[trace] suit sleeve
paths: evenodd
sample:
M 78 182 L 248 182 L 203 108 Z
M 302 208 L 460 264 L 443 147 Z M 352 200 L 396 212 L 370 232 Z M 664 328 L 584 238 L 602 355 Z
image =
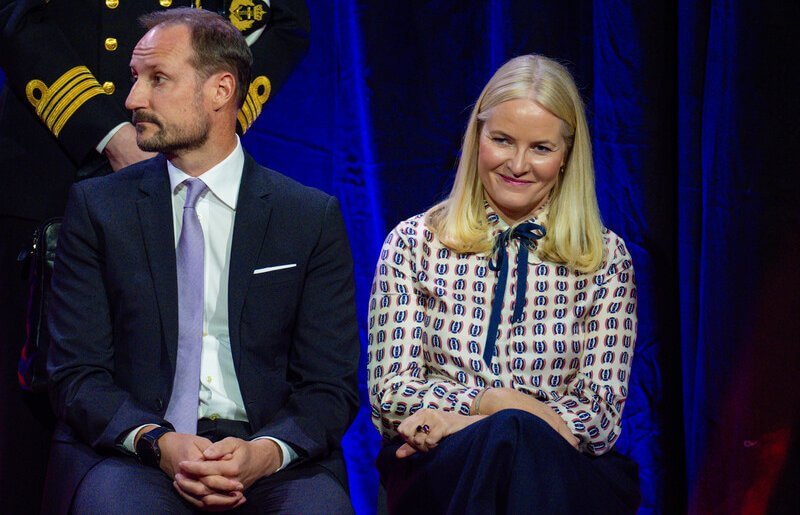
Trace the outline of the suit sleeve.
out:
M 260 114 L 265 103 L 286 81 L 292 71 L 304 56 L 309 46 L 310 19 L 305 0 L 271 0 L 269 26 L 250 47 L 254 58 L 251 82 L 248 89 L 247 97 L 238 117 L 238 130 L 243 134 L 250 128 Z
M 288 366 L 288 378 L 292 385 L 292 391 L 282 409 L 264 426 L 253 437 L 270 436 L 288 443 L 299 450 L 302 458 L 314 459 L 325 456 L 339 445 L 358 408 L 357 377 L 359 342 L 354 300 L 353 263 L 345 228 L 337 202 L 332 196 L 328 201 L 318 239 L 310 258 L 294 331 Z
M 135 400 L 129 393 L 115 384 L 114 352 L 110 302 L 104 271 L 105 259 L 102 234 L 93 222 L 86 200 L 85 182 L 75 185 L 71 190 L 59 238 L 52 284 L 52 297 L 48 314 L 52 339 L 48 355 L 48 368 L 52 404 L 57 415 L 76 431 L 81 440 L 96 448 L 110 451 L 121 447 L 121 438 L 130 430 L 141 425 L 154 423 L 172 427 L 165 419 Z
M 13 93 L 24 102 L 47 128 L 74 162 L 80 163 L 90 154 L 110 130 L 129 118 L 126 112 L 111 100 L 112 85 L 102 84 L 75 51 L 73 45 L 48 13 L 48 0 L 0 0 L 0 50 L 0 64 L 6 75 L 6 80 Z

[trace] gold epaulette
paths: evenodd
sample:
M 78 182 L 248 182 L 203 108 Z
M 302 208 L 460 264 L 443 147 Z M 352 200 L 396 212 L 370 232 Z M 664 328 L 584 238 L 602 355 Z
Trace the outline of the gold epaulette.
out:
M 36 110 L 37 115 L 54 135 L 58 136 L 66 123 L 77 110 L 87 101 L 96 95 L 113 93 L 113 88 L 104 88 L 86 66 L 76 66 L 59 77 L 49 88 L 43 81 L 36 79 L 28 82 L 26 88 L 27 99 Z
M 246 132 L 254 122 L 261 112 L 263 106 L 268 100 L 271 90 L 271 84 L 269 80 L 266 76 L 259 76 L 250 84 L 247 96 L 237 118 L 242 130 L 242 135 Z

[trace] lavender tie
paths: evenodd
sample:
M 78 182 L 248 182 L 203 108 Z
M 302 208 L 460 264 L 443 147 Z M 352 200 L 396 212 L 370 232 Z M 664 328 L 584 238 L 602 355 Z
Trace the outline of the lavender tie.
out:
M 171 397 L 168 406 L 166 417 L 180 433 L 196 434 L 198 410 L 204 308 L 204 236 L 195 207 L 197 200 L 207 187 L 200 179 L 191 178 L 184 181 L 187 191 L 182 220 L 182 228 L 177 248 L 177 262 L 179 329 L 176 367 Z

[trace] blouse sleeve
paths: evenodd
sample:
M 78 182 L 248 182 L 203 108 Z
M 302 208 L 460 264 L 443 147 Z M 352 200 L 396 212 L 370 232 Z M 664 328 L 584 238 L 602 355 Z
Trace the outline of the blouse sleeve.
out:
M 418 268 L 415 256 L 420 242 L 417 236 L 416 223 L 409 221 L 400 224 L 386 239 L 381 252 L 372 286 L 368 320 L 369 328 L 367 367 L 372 421 L 385 438 L 392 438 L 397 434 L 396 427 L 408 416 L 422 408 L 430 408 L 469 414 L 471 404 L 480 390 L 468 387 L 448 377 L 430 365 L 430 354 L 426 349 L 430 317 L 426 312 L 427 296 L 418 283 Z
M 593 285 L 587 290 L 588 301 L 580 324 L 583 332 L 583 349 L 579 371 L 567 381 L 566 394 L 562 397 L 545 401 L 566 421 L 570 429 L 580 440 L 580 450 L 596 455 L 604 454 L 612 448 L 621 431 L 621 416 L 628 393 L 628 382 L 637 329 L 636 300 L 637 296 L 632 263 L 624 242 L 610 233 L 616 240 L 609 252 L 608 265 L 593 277 Z

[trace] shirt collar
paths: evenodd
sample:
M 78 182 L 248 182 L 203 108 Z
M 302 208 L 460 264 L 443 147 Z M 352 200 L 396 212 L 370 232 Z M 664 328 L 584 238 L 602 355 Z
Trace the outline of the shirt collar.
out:
M 497 214 L 488 201 L 484 200 L 484 206 L 490 230 L 491 230 L 493 234 L 496 230 L 502 231 L 508 228 L 507 223 Z
M 495 238 L 498 234 L 510 228 L 510 227 L 496 212 L 492 207 L 487 200 L 484 199 L 484 206 L 488 223 L 488 227 L 492 238 Z M 546 223 L 550 205 L 550 200 L 548 199 L 545 204 L 545 205 L 538 209 L 526 222 L 533 222 L 544 226 Z
M 232 209 L 236 209 L 238 196 L 244 164 L 244 152 L 237 134 L 237 143 L 235 149 L 222 161 L 201 175 L 201 179 L 215 196 Z M 182 182 L 191 177 L 168 161 L 167 165 L 170 182 L 171 190 L 175 195 Z

